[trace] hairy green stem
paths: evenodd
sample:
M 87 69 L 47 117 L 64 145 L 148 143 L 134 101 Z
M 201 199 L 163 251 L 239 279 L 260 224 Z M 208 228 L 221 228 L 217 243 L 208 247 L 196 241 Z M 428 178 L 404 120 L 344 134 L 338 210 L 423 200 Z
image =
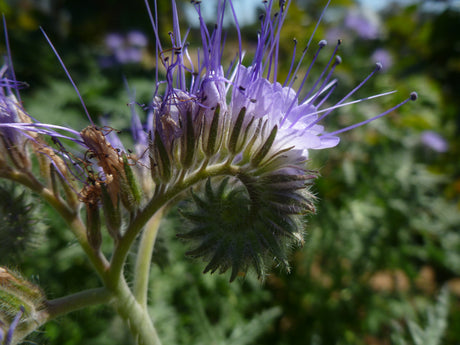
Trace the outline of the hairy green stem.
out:
M 148 313 L 147 309 L 137 302 L 124 279 L 122 279 L 114 292 L 115 296 L 114 300 L 115 308 L 119 314 L 127 324 L 134 338 L 136 345 L 162 345 L 151 318 Z
M 44 318 L 44 323 L 65 314 L 87 307 L 100 304 L 106 304 L 111 300 L 113 296 L 109 290 L 104 287 L 98 288 L 82 291 L 77 293 L 52 300 L 46 302 L 46 309 L 41 312 Z
M 159 209 L 147 223 L 145 227 L 140 242 L 136 262 L 134 276 L 134 283 L 133 292 L 136 299 L 143 308 L 147 308 L 148 283 L 151 264 L 151 260 L 158 231 L 166 207 Z

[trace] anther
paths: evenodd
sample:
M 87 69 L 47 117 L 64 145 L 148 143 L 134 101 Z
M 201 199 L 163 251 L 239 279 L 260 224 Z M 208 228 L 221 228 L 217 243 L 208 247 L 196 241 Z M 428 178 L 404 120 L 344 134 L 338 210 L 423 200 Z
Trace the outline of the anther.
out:
M 376 70 L 379 71 L 383 68 L 383 65 L 379 62 L 378 62 L 374 65 L 376 66 Z
M 338 55 L 336 55 L 335 60 L 335 64 L 337 65 L 342 63 L 342 58 Z
M 318 44 L 320 48 L 322 48 L 326 46 L 327 45 L 327 41 L 325 40 L 321 40 Z
M 417 100 L 418 96 L 417 92 L 413 91 L 415 92 L 411 92 L 410 96 L 410 100 L 413 101 Z

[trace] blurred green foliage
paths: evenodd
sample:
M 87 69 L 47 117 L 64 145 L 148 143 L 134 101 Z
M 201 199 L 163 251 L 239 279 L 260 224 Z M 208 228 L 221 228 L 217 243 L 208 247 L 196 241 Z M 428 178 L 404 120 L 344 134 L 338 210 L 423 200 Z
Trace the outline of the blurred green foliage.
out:
M 441 12 L 422 11 L 422 2 L 405 7 L 395 4 L 387 6 L 379 15 L 381 34 L 373 39 L 364 39 L 344 25 L 346 14 L 357 5 L 352 0 L 333 3 L 315 38 L 344 39 L 340 52 L 344 62 L 337 70 L 342 96 L 373 69 L 372 53 L 382 47 L 394 58 L 386 72 L 371 80 L 356 98 L 396 89 L 398 94 L 340 109 L 325 120 L 328 129 L 341 128 L 384 111 L 405 98 L 413 89 L 419 93 L 420 99 L 369 125 L 343 134 L 341 144 L 335 149 L 311 153 L 310 166 L 322 173 L 315 186 L 318 198 L 317 215 L 308 219 L 306 246 L 292 256 L 292 274 L 280 274 L 276 268 L 263 284 L 250 275 L 228 285 L 227 277 L 202 275 L 203 263 L 186 259 L 184 245 L 174 235 L 183 224 L 176 211 L 165 221 L 155 260 L 163 264 L 152 270 L 151 310 L 165 344 L 417 344 L 458 344 L 460 339 L 460 254 L 460 167 L 457 160 L 460 155 L 460 106 L 458 101 L 460 65 L 459 11 L 448 7 Z M 105 116 L 112 127 L 126 131 L 129 127 L 128 95 L 123 80 L 124 76 L 140 104 L 148 102 L 154 87 L 154 42 L 140 63 L 102 68 L 97 60 L 105 54 L 103 39 L 106 34 L 137 29 L 153 36 L 142 1 L 51 1 L 42 3 L 24 0 L 0 1 L 0 9 L 5 13 L 17 77 L 31 85 L 21 94 L 27 111 L 41 121 L 84 128 L 85 117 L 75 93 L 37 27 L 41 24 L 50 36 L 76 81 L 93 117 Z M 36 228 L 47 229 L 47 236 L 18 256 L 0 254 L 0 264 L 14 265 L 42 286 L 50 299 L 95 286 L 99 283 L 65 225 L 45 204 L 33 212 Z M 128 344 L 129 336 L 107 306 L 77 312 L 45 325 L 43 332 L 32 335 L 31 340 L 41 344 Z M 294 36 L 299 42 L 298 52 L 302 50 L 324 5 L 322 1 L 292 3 L 283 34 L 281 76 L 289 70 Z M 436 131 L 448 142 L 448 151 L 439 153 L 422 143 L 421 136 L 424 130 Z M 166 43 L 170 14 L 170 1 L 160 1 L 160 26 Z M 250 55 L 256 39 L 256 24 L 243 27 L 244 45 Z M 1 194 L 16 195 L 16 208 L 30 204 L 29 198 L 2 188 Z M 319 58 L 316 76 L 320 73 L 329 56 L 325 54 Z M 1 209 L 0 220 L 12 213 L 6 206 Z M 197 43 L 193 30 L 190 37 L 192 46 Z M 234 45 L 234 36 L 229 35 L 228 46 Z M 309 66 L 306 62 L 299 75 Z M 36 213 L 42 214 L 38 223 Z

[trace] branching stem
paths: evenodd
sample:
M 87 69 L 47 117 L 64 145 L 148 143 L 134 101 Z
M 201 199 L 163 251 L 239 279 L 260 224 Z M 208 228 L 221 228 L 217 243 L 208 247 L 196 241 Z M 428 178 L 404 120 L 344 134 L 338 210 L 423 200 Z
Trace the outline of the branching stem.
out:
M 46 309 L 42 313 L 43 323 L 76 310 L 95 305 L 108 303 L 112 297 L 112 293 L 104 287 L 98 288 L 82 291 L 77 293 L 52 300 L 46 302 Z
M 134 277 L 134 283 L 133 292 L 136 299 L 141 306 L 146 309 L 147 307 L 147 300 L 149 276 L 152 256 L 160 224 L 164 214 L 165 208 L 164 206 L 163 208 L 159 209 L 147 223 L 145 227 L 141 238 L 137 255 Z

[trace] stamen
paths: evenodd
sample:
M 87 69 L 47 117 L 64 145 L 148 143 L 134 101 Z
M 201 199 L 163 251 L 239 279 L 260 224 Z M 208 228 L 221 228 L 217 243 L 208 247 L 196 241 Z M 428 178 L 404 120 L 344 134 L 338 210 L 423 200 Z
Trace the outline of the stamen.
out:
M 292 56 L 292 58 L 290 66 L 289 71 L 286 78 L 284 84 L 283 82 L 283 86 L 284 88 L 286 84 L 291 75 L 292 70 L 294 65 L 296 52 L 297 44 L 297 39 L 295 38 L 293 39 L 294 45 Z
M 325 40 L 321 40 L 318 44 L 318 48 L 316 53 L 312 61 L 311 62 L 309 67 L 299 87 L 295 97 L 294 98 L 280 123 L 281 127 L 287 118 L 294 105 L 298 100 L 298 97 L 302 88 L 303 87 L 316 60 L 321 50 L 327 45 L 327 41 Z
M 43 29 L 43 28 L 40 27 L 40 29 L 51 48 L 56 56 L 58 60 L 65 72 L 68 78 L 77 94 L 79 98 L 83 108 L 91 124 L 94 125 L 94 123 L 90 115 L 84 102 L 80 92 L 73 80 L 63 61 L 54 46 L 49 38 Z
M 315 83 L 310 89 L 310 90 L 304 98 L 300 103 L 304 103 L 306 99 L 308 99 L 316 88 L 316 87 L 321 80 L 324 74 L 332 62 L 333 57 L 334 58 L 340 44 L 341 44 L 341 40 L 338 40 L 338 43 L 337 43 L 329 61 L 324 69 Z M 341 58 L 339 57 L 339 58 L 334 60 L 334 63 L 331 68 L 330 71 L 320 87 L 316 95 L 320 95 L 321 91 L 325 84 L 326 85 L 330 78 L 336 66 L 341 63 Z M 313 102 L 315 98 L 315 96 L 312 101 Z M 300 92 L 300 87 L 299 90 Z
M 303 52 L 299 62 L 293 75 L 294 79 L 297 74 L 301 63 L 305 55 L 308 50 L 312 40 L 317 30 L 328 7 L 331 1 L 332 0 L 328 0 L 328 1 L 323 10 L 319 18 L 313 31 L 305 48 Z M 289 84 L 289 88 L 290 86 L 291 88 L 294 81 L 293 78 Z
M 418 97 L 417 93 L 416 92 L 412 92 L 408 98 L 402 102 L 395 106 L 380 114 L 369 119 L 355 124 L 330 133 L 324 133 L 320 135 L 323 136 L 334 136 L 340 133 L 345 132 L 350 130 L 361 126 L 371 122 L 379 118 L 384 116 L 400 107 L 410 101 L 415 101 Z
M 360 83 L 344 97 L 338 102 L 337 101 L 336 106 L 340 105 L 341 104 L 352 95 L 366 83 L 376 72 L 381 70 L 382 66 L 380 63 L 376 63 L 375 66 L 374 70 Z M 318 119 L 314 122 L 310 124 L 307 128 L 310 128 L 317 123 L 327 116 L 332 112 L 335 107 L 330 107 L 332 108 L 328 108 L 328 111 Z
M 14 84 L 17 84 L 17 80 L 15 75 L 14 68 L 12 60 L 12 56 L 9 41 L 5 16 L 6 15 L 2 14 L 3 26 L 4 30 L 5 42 L 7 53 L 8 64 L 12 78 Z M 19 103 L 22 103 L 21 97 L 19 91 L 16 89 L 15 91 L 17 99 L 18 99 Z

